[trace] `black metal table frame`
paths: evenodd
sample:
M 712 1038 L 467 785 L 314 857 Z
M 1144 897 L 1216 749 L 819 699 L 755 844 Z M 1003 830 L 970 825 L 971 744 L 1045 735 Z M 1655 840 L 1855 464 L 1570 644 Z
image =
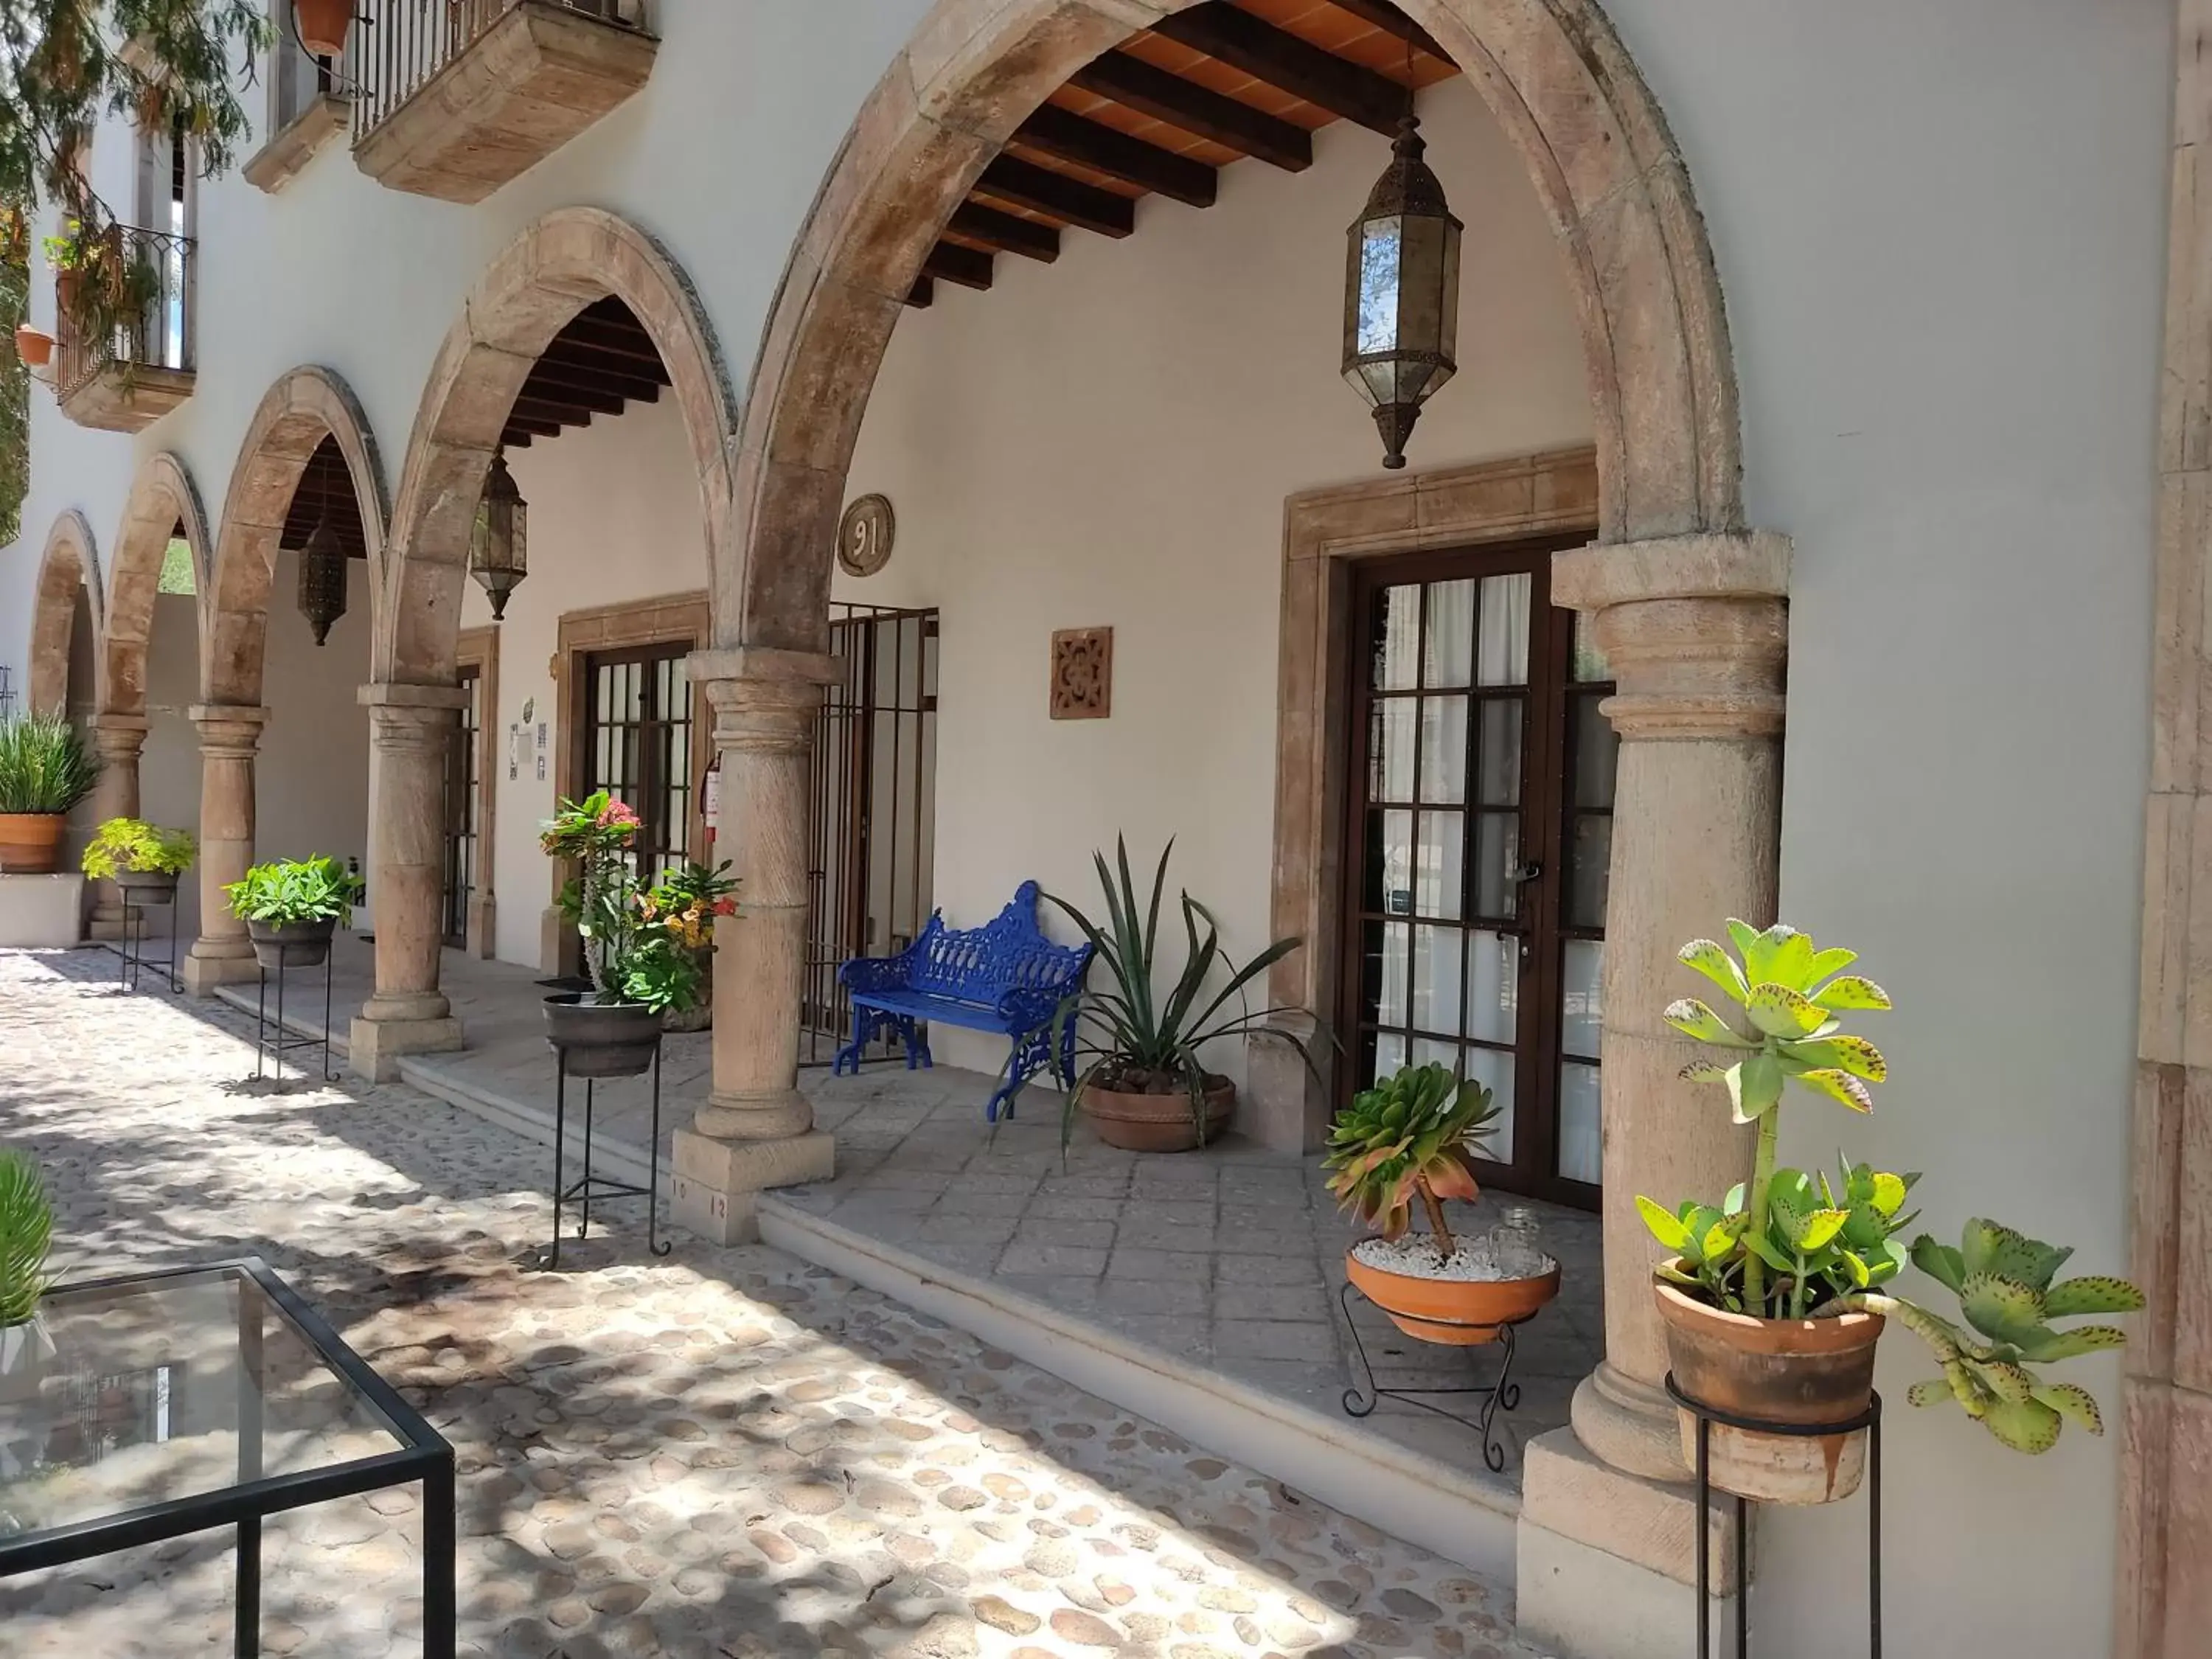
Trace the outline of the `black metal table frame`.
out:
M 1421 1388 L 1388 1388 L 1376 1385 L 1373 1366 L 1352 1315 L 1351 1297 L 1356 1293 L 1376 1305 L 1348 1279 L 1340 1289 L 1340 1302 L 1366 1385 L 1346 1389 L 1341 1401 L 1347 1414 L 1363 1419 L 1372 1413 L 1383 1397 L 1399 1400 L 1478 1431 L 1486 1466 L 1494 1473 L 1503 1473 L 1506 1461 L 1504 1448 L 1494 1435 L 1492 1425 L 1498 1411 L 1513 1412 L 1519 1404 L 1520 1387 L 1510 1376 L 1516 1349 L 1515 1328 L 1535 1317 L 1540 1308 L 1518 1319 L 1476 1324 L 1440 1320 L 1427 1322 L 1463 1329 L 1495 1329 L 1503 1354 L 1495 1382 L 1485 1384 Z M 1420 1395 L 1486 1395 L 1477 1418 L 1471 1420 Z M 1469 1344 L 1468 1351 L 1492 1345 Z
M 1869 1431 L 1866 1476 L 1869 1501 L 1869 1659 L 1881 1659 L 1881 1544 L 1882 1400 L 1876 1392 L 1866 1410 L 1846 1421 L 1815 1425 L 1785 1424 L 1735 1415 L 1690 1399 L 1681 1392 L 1670 1371 L 1663 1381 L 1666 1391 L 1677 1405 L 1697 1419 L 1694 1474 L 1698 1504 L 1696 1579 L 1698 1659 L 1711 1656 L 1711 1432 L 1714 1423 L 1747 1431 L 1800 1438 L 1812 1438 L 1864 1429 Z M 1735 1534 L 1735 1659 L 1749 1659 L 1747 1499 L 1732 1495 Z
M 455 1469 L 453 1449 L 259 1258 L 252 1256 L 59 1285 L 49 1296 L 116 1290 L 149 1290 L 165 1279 L 225 1272 L 239 1273 L 240 1357 L 256 1386 L 240 1389 L 240 1468 L 237 1483 L 225 1490 L 142 1506 L 107 1517 L 0 1541 L 0 1579 L 232 1525 L 237 1531 L 238 1577 L 234 1650 L 237 1659 L 257 1659 L 260 1653 L 261 1522 L 268 1517 L 310 1505 L 420 1481 L 422 1486 L 424 1659 L 453 1659 L 457 1630 Z M 368 1402 L 406 1444 L 403 1449 L 289 1475 L 264 1476 L 261 1471 L 262 1314 L 264 1296 L 305 1335 L 320 1358 Z
M 297 1051 L 320 1048 L 322 1081 L 336 1081 L 331 1065 L 333 951 L 326 948 L 322 964 L 324 984 L 324 1017 L 321 1036 L 289 1036 L 284 1021 L 285 980 L 290 969 L 284 958 L 287 947 L 278 945 L 279 966 L 276 969 L 276 998 L 273 1038 L 270 1036 L 270 1020 L 268 1006 L 268 993 L 271 970 L 264 962 L 258 966 L 259 981 L 257 1000 L 257 1033 L 256 1080 L 264 1078 L 265 1062 L 274 1060 L 279 1082 L 283 1080 L 286 1054 Z
M 586 1077 L 582 1139 L 583 1173 L 574 1183 L 565 1181 L 567 1053 L 556 1044 L 556 1107 L 553 1199 L 554 1212 L 553 1237 L 543 1264 L 549 1271 L 558 1269 L 562 1239 L 562 1212 L 572 1202 L 580 1207 L 576 1238 L 580 1242 L 587 1237 L 592 1200 L 642 1196 L 647 1200 L 648 1249 L 654 1256 L 665 1257 L 672 1252 L 673 1243 L 659 1241 L 657 1234 L 659 1156 L 660 1139 L 661 1069 L 664 1045 L 661 1034 L 656 1032 L 651 1070 L 651 1125 L 648 1140 L 648 1176 L 643 1186 L 592 1175 L 595 1079 Z
M 176 963 L 177 933 L 174 890 L 121 888 L 122 936 L 116 945 L 119 958 L 118 989 L 136 993 L 143 973 L 149 968 L 166 983 L 173 995 L 180 992 Z M 161 894 L 149 902 L 155 906 L 169 906 L 172 919 L 168 936 L 166 969 L 149 963 L 143 951 L 145 916 L 148 902 L 132 898 L 133 891 Z

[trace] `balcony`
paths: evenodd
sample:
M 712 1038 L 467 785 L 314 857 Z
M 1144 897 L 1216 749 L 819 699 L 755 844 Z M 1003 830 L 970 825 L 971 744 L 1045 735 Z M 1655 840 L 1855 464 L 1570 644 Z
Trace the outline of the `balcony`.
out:
M 659 41 L 645 29 L 641 0 L 376 0 L 369 23 L 356 26 L 355 158 L 363 173 L 389 188 L 464 204 L 478 202 L 559 149 L 635 94 L 649 78 Z
M 103 430 L 136 433 L 187 400 L 195 384 L 192 328 L 195 243 L 182 235 L 128 227 L 114 228 L 123 254 L 122 267 L 146 297 L 105 337 L 88 332 L 66 304 L 58 304 L 52 384 L 61 413 L 79 425 Z

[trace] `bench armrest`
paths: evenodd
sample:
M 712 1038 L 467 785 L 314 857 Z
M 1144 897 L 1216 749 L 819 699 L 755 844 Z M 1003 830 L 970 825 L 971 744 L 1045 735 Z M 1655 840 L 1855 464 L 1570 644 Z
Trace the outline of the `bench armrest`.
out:
M 997 1009 L 1010 1034 L 1019 1035 L 1055 1022 L 1063 1006 L 1071 1005 L 1079 993 L 1078 984 L 1071 983 L 1064 986 L 1048 988 L 1017 987 L 1004 992 L 998 1000 Z
M 838 982 L 853 991 L 878 992 L 908 988 L 908 969 L 914 947 L 910 946 L 905 951 L 889 957 L 851 959 L 842 965 L 838 971 Z

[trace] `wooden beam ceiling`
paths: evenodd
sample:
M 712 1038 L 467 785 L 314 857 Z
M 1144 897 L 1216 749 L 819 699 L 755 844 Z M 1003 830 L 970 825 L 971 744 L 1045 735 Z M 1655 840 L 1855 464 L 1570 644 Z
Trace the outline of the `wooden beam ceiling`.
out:
M 563 429 L 587 425 L 594 415 L 620 415 L 629 403 L 657 401 L 659 390 L 672 384 L 649 334 L 620 300 L 610 297 L 586 307 L 558 333 L 531 369 L 510 412 L 502 441 L 513 447 L 526 447 L 534 438 L 552 438 Z
M 349 558 L 366 560 L 368 554 L 366 535 L 356 501 L 350 472 L 334 439 L 326 435 L 311 455 L 295 489 L 279 539 L 279 547 L 294 551 L 302 550 L 319 523 L 327 520 Z
M 916 308 L 932 305 L 938 280 L 977 289 L 991 286 L 995 253 L 1011 252 L 1048 262 L 1059 256 L 1061 232 L 1073 228 L 1120 239 L 1137 229 L 1137 203 L 1154 194 L 1199 209 L 1215 203 L 1220 167 L 1249 157 L 1294 172 L 1311 167 L 1314 131 L 1346 118 L 1384 135 L 1395 134 L 1409 93 L 1460 73 L 1440 45 L 1389 0 L 1213 0 L 1170 16 L 1086 65 L 1020 126 L 954 215 L 907 300 Z

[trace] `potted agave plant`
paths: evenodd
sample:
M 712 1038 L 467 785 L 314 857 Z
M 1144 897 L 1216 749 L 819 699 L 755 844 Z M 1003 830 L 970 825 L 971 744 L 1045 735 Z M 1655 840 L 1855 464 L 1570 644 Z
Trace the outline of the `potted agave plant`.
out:
M 2025 1367 L 2122 1342 L 2113 1327 L 2052 1333 L 2048 1316 L 2138 1309 L 2142 1293 L 2121 1279 L 2051 1281 L 2066 1253 L 1984 1220 L 1970 1223 L 1957 1251 L 1920 1235 L 1908 1249 L 1899 1237 L 1914 1218 L 1900 1212 L 1918 1177 L 1845 1164 L 1835 1178 L 1777 1166 L 1781 1103 L 1790 1085 L 1863 1113 L 1873 1107 L 1869 1085 L 1887 1081 L 1887 1062 L 1873 1043 L 1842 1030 L 1844 1014 L 1890 1010 L 1891 999 L 1869 979 L 1844 972 L 1857 958 L 1847 949 L 1817 950 L 1809 936 L 1782 924 L 1762 931 L 1732 919 L 1727 927 L 1737 954 L 1707 939 L 1683 946 L 1679 960 L 1715 983 L 1741 1014 L 1740 1025 L 1693 998 L 1669 1005 L 1667 1023 L 1727 1057 L 1686 1066 L 1685 1079 L 1725 1086 L 1736 1122 L 1758 1126 L 1751 1175 L 1715 1206 L 1692 1200 L 1670 1210 L 1644 1196 L 1636 1200 L 1649 1230 L 1672 1254 L 1655 1268 L 1655 1289 L 1677 1389 L 1698 1404 L 1745 1418 L 1809 1428 L 1850 1423 L 1870 1407 L 1877 1345 L 1891 1316 L 1931 1343 L 1946 1375 L 1912 1391 L 1916 1405 L 1954 1399 L 2008 1445 L 2044 1450 L 2066 1416 L 2101 1432 L 2094 1401 L 2078 1387 L 2043 1383 Z M 1709 1466 L 1715 1486 L 1751 1499 L 1796 1505 L 1835 1501 L 1856 1491 L 1865 1468 L 1865 1430 L 1783 1436 L 1715 1424 L 1710 1431 Z M 1972 1334 L 1881 1287 L 1913 1264 L 1958 1293 Z M 1679 1418 L 1686 1463 L 1694 1457 L 1696 1417 L 1686 1409 Z
M 1503 1278 L 1485 1255 L 1454 1236 L 1443 1204 L 1448 1198 L 1474 1202 L 1480 1195 L 1471 1162 L 1500 1112 L 1488 1090 L 1474 1080 L 1460 1080 L 1440 1062 L 1402 1068 L 1360 1093 L 1334 1120 L 1325 1167 L 1334 1171 L 1328 1189 L 1375 1231 L 1346 1251 L 1347 1278 L 1407 1334 L 1431 1343 L 1475 1346 L 1496 1340 L 1500 1327 L 1525 1320 L 1557 1295 L 1561 1278 L 1555 1261 L 1536 1276 Z M 1419 1200 L 1429 1224 L 1426 1235 L 1409 1232 L 1413 1206 Z
M 363 897 L 364 882 L 333 856 L 323 855 L 300 860 L 276 860 L 251 866 L 243 878 L 222 889 L 234 915 L 246 922 L 258 962 L 265 969 L 315 967 L 325 962 L 336 928 L 352 926 L 352 908 Z
M 61 837 L 67 815 L 91 793 L 99 775 L 99 763 L 65 716 L 58 712 L 47 714 L 24 714 L 0 720 L 0 872 L 50 874 L 57 870 Z
M 187 831 L 161 828 L 136 818 L 116 817 L 101 823 L 82 858 L 82 868 L 87 876 L 112 882 L 126 891 L 163 903 L 175 895 L 179 877 L 197 859 L 197 839 Z
M 1180 897 L 1188 948 L 1179 973 L 1168 983 L 1161 944 L 1161 913 L 1172 839 L 1163 850 L 1146 906 L 1139 908 L 1125 842 L 1117 837 L 1117 865 L 1110 870 L 1102 853 L 1093 855 L 1108 915 L 1103 928 L 1064 899 L 1051 896 L 1093 946 L 1092 972 L 1104 974 L 1105 984 L 1078 993 L 1079 1051 L 1089 1057 L 1063 1111 L 1063 1139 L 1072 1130 L 1073 1113 L 1079 1110 L 1106 1144 L 1123 1150 L 1169 1152 L 1193 1150 L 1209 1143 L 1227 1127 L 1237 1095 L 1233 1080 L 1205 1067 L 1203 1052 L 1216 1042 L 1260 1029 L 1275 1010 L 1251 1011 L 1243 998 L 1245 988 L 1301 944 L 1297 939 L 1279 939 L 1240 966 L 1223 949 L 1215 917 L 1185 890 Z
M 34 1398 L 55 1349 L 40 1314 L 40 1304 L 47 1285 L 45 1266 L 51 1247 L 52 1211 L 37 1166 L 23 1154 L 0 1151 L 0 1404 Z
M 559 908 L 579 929 L 592 991 L 551 995 L 544 1002 L 549 1042 L 563 1054 L 569 1074 L 586 1078 L 632 1077 L 649 1068 L 668 1012 L 682 1013 L 699 1006 L 706 983 L 705 951 L 696 941 L 712 935 L 690 920 L 691 904 L 665 908 L 638 879 L 630 853 L 641 822 L 634 810 L 604 790 L 580 800 L 562 800 L 543 830 L 540 847 L 550 857 L 574 861 L 578 873 L 562 889 Z M 714 894 L 707 907 L 709 916 L 722 915 L 731 884 Z

